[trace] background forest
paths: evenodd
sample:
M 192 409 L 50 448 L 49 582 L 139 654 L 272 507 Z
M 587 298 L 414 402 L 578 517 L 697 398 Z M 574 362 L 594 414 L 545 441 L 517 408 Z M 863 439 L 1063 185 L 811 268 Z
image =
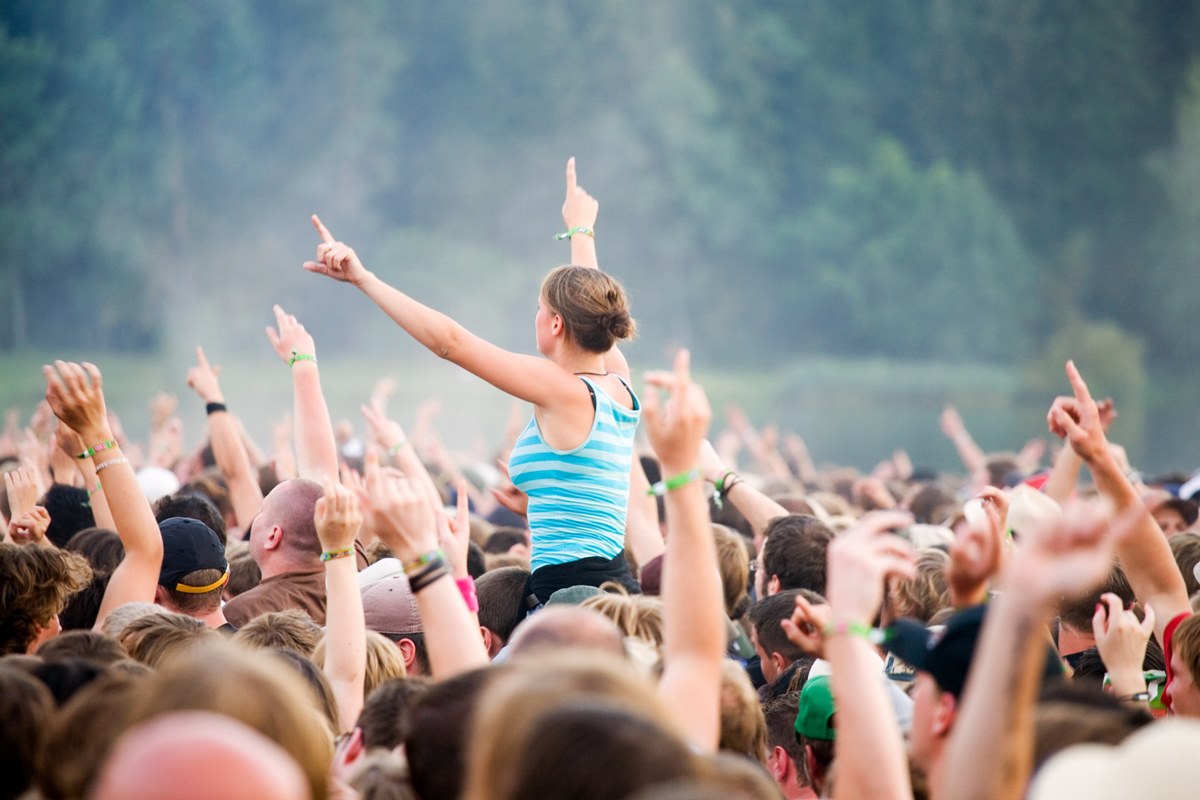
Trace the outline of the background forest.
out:
M 1065 390 L 1061 361 L 1074 355 L 1098 392 L 1115 396 L 1123 416 L 1113 434 L 1152 470 L 1200 465 L 1200 331 L 1200 4 L 1186 0 L 746 0 L 458 0 L 283 1 L 5 0 L 0 18 L 0 401 L 30 407 L 39 395 L 41 359 L 83 355 L 121 376 L 112 390 L 134 412 L 160 387 L 179 392 L 196 343 L 228 366 L 230 399 L 261 432 L 287 397 L 287 380 L 261 334 L 279 301 L 316 334 L 336 412 L 349 416 L 379 374 L 405 378 L 404 404 L 438 393 L 454 426 L 493 438 L 508 406 L 436 364 L 355 293 L 300 271 L 316 244 L 307 216 L 315 211 L 389 281 L 507 346 L 532 352 L 536 287 L 544 270 L 568 257 L 556 241 L 565 158 L 578 156 L 581 183 L 600 199 L 599 258 L 631 291 L 642 335 L 629 352 L 635 367 L 661 367 L 672 346 L 688 344 L 718 403 L 738 399 L 757 420 L 775 419 L 806 437 L 816 458 L 869 464 L 903 444 L 919 462 L 949 466 L 955 461 L 935 422 L 943 402 L 954 401 L 986 449 L 1013 448 L 1040 432 L 1050 396 Z

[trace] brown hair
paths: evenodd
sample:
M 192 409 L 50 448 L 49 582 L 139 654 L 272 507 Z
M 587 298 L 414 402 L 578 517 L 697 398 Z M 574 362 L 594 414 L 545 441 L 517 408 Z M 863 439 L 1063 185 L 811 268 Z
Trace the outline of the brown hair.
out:
M 167 659 L 180 653 L 193 651 L 208 642 L 220 639 L 220 635 L 205 626 L 200 620 L 182 614 L 166 613 L 147 615 L 136 619 L 126 625 L 119 638 L 121 644 L 133 659 L 155 669 L 159 668 Z
M 383 684 L 367 695 L 356 725 L 362 729 L 363 746 L 369 749 L 380 748 L 390 750 L 402 744 L 412 727 L 414 707 L 430 687 L 430 683 L 425 679 L 418 677 L 394 679 Z
M 114 637 L 93 630 L 71 630 L 60 634 L 39 647 L 38 655 L 47 661 L 53 661 L 71 658 L 81 658 L 104 665 L 108 665 L 127 658 L 126 652 Z
M 201 593 L 189 593 L 180 591 L 170 586 L 163 586 L 167 594 L 170 609 L 191 616 L 204 616 L 214 612 L 220 608 L 224 584 L 210 591 Z M 221 579 L 224 573 L 218 569 L 201 569 L 192 571 L 180 577 L 178 582 L 187 586 L 201 587 L 210 585 Z
M 36 759 L 41 750 L 54 709 L 54 704 L 49 692 L 41 682 L 20 668 L 0 664 L 0 718 L 4 721 L 0 728 L 0 797 L 13 798 L 21 796 L 34 780 Z
M 765 765 L 767 753 L 767 735 L 765 718 L 756 692 L 744 668 L 739 663 L 726 658 L 721 664 L 720 729 L 719 749 L 742 755 Z
M 541 288 L 541 298 L 550 311 L 558 314 L 563 320 L 566 332 L 573 342 L 586 351 L 596 353 L 608 353 L 616 342 L 630 339 L 636 334 L 636 324 L 631 315 L 628 300 L 623 288 L 616 279 L 597 269 L 569 265 L 555 268 L 544 279 Z
M 933 614 L 950 604 L 946 570 L 950 562 L 949 556 L 941 550 L 929 548 L 920 550 L 916 560 L 914 577 L 907 579 L 893 579 L 889 584 L 887 596 L 888 610 L 893 618 L 908 617 L 927 622 Z
M 1200 682 L 1200 616 L 1193 615 L 1182 621 L 1177 627 L 1171 639 L 1171 644 L 1179 658 L 1190 674 L 1193 682 Z
M 281 611 L 268 612 L 255 617 L 233 635 L 230 641 L 253 649 L 279 649 L 290 650 L 306 657 L 312 657 L 323 635 L 322 630 L 306 613 L 297 609 L 289 609 Z
M 731 619 L 737 619 L 745 614 L 750 604 L 748 593 L 750 556 L 746 548 L 746 539 L 726 526 L 714 522 L 712 529 L 715 540 L 719 571 L 723 590 L 726 615 Z
M 248 549 L 241 549 L 228 558 L 230 576 L 224 588 L 224 594 L 228 600 L 237 596 L 257 586 L 261 581 L 261 569 L 254 560 Z
M 92 572 L 85 558 L 75 553 L 49 547 L 21 546 L 9 543 L 0 543 L 0 655 L 25 652 L 35 641 L 39 629 L 47 627 L 64 608 L 70 596 L 84 588 L 92 578 Z
M 248 653 L 235 647 L 218 642 L 201 648 L 188 659 L 170 659 L 154 681 L 138 711 L 138 722 L 162 713 L 184 710 L 207 710 L 228 716 L 249 726 L 276 742 L 297 761 L 309 782 L 315 800 L 324 800 L 327 793 L 327 775 L 333 752 L 333 743 L 325 718 L 302 679 L 290 671 L 279 669 L 277 661 L 259 653 Z
M 1168 543 L 1184 581 L 1189 597 L 1200 590 L 1200 582 L 1194 574 L 1194 566 L 1200 562 L 1200 534 L 1192 532 L 1184 532 L 1168 538 Z

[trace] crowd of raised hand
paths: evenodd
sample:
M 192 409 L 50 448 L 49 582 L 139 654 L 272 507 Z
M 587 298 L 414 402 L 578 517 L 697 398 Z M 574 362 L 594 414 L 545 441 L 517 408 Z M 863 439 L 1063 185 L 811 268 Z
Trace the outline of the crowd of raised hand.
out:
M 266 336 L 293 384 L 291 417 L 261 449 L 236 418 L 238 386 L 224 386 L 201 348 L 186 380 L 207 412 L 206 432 L 187 437 L 168 394 L 154 398 L 149 442 L 130 442 L 106 401 L 100 367 L 59 361 L 45 367 L 46 401 L 27 418 L 14 409 L 0 438 L 4 540 L 0 550 L 0 797 L 62 798 L 732 798 L 1191 797 L 1200 730 L 1200 622 L 1191 612 L 1200 583 L 1199 480 L 1185 474 L 1148 481 L 1106 435 L 1116 409 L 1094 399 L 1075 364 L 1066 364 L 1066 395 L 1047 399 L 1049 450 L 1040 438 L 1011 453 L 985 453 L 950 407 L 941 428 L 964 462 L 962 474 L 933 474 L 898 451 L 869 473 L 813 464 L 801 439 L 728 410 L 729 429 L 711 432 L 712 410 L 683 349 L 671 369 L 634 379 L 617 345 L 635 330 L 621 285 L 599 270 L 594 237 L 599 205 L 579 184 L 570 160 L 562 212 L 573 263 L 546 276 L 536 318 L 538 357 L 506 352 L 383 281 L 313 216 L 320 243 L 304 269 L 354 285 L 425 347 L 533 407 L 529 423 L 494 432 L 498 464 L 476 463 L 442 445 L 432 405 L 423 407 L 409 433 L 389 415 L 386 379 L 362 407 L 363 426 L 332 422 L 324 399 L 315 340 L 279 306 Z

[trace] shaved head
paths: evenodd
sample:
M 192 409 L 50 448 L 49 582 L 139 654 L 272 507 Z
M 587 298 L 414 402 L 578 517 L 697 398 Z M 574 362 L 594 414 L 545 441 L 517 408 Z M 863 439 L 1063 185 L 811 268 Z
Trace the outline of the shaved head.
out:
M 624 638 L 620 630 L 612 620 L 597 611 L 573 606 L 549 606 L 536 613 L 517 627 L 512 637 L 508 653 L 514 657 L 549 647 L 559 649 L 566 647 L 601 650 L 625 657 Z
M 227 717 L 207 712 L 188 711 L 165 714 L 129 730 L 118 742 L 103 768 L 91 796 L 92 800 L 152 800 L 163 797 L 187 800 L 311 800 L 311 792 L 305 775 L 293 758 L 276 743 L 243 724 Z

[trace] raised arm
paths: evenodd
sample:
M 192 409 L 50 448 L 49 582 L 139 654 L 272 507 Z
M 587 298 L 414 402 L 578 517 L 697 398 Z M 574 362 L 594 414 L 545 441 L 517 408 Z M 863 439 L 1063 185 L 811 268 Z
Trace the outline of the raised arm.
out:
M 1062 506 L 1066 504 L 1074 492 L 1083 463 L 1081 459 L 1071 446 L 1063 445 L 1056 456 L 1049 476 L 1042 491 Z M 1113 400 L 1108 398 L 1097 403 L 1101 427 L 1106 434 L 1113 420 L 1118 416 Z
M 477 336 L 446 315 L 426 306 L 386 283 L 364 267 L 353 249 L 335 239 L 315 214 L 311 220 L 322 240 L 317 249 L 317 260 L 304 262 L 304 268 L 356 286 L 412 337 L 436 355 L 457 364 L 506 393 L 544 407 L 553 405 L 580 394 L 578 379 L 546 359 L 512 353 L 496 346 Z
M 131 602 L 153 602 L 163 556 L 162 539 L 150 507 L 141 490 L 129 461 L 114 438 L 107 418 L 100 371 L 93 365 L 56 361 L 53 367 L 45 365 L 43 372 L 47 380 L 47 400 L 58 419 L 78 433 L 86 445 L 85 456 L 93 460 L 125 551 L 124 558 L 114 571 L 97 614 L 95 629 L 100 630 L 107 615 L 112 609 Z
M 907 543 L 889 531 L 911 523 L 911 516 L 903 512 L 879 511 L 865 515 L 857 526 L 839 535 L 829 546 L 827 590 L 831 627 L 826 633 L 825 656 L 832 666 L 832 684 L 837 712 L 838 762 L 834 798 L 911 799 L 912 791 L 903 738 L 885 687 L 880 679 L 878 656 L 871 643 L 860 633 L 868 631 L 882 603 L 885 581 L 891 576 L 910 578 L 914 574 L 913 553 Z M 794 615 L 793 630 L 805 621 Z
M 432 676 L 439 681 L 462 672 L 487 665 L 488 659 L 479 631 L 453 578 L 450 566 L 439 549 L 436 512 L 419 483 L 380 469 L 376 452 L 372 448 L 366 456 L 366 478 L 373 528 L 381 539 L 404 565 L 421 615 Z
M 225 399 L 218 380 L 220 367 L 211 367 L 202 348 L 196 347 L 197 365 L 188 370 L 187 383 L 206 405 L 210 441 L 216 463 L 227 484 L 237 524 L 243 538 L 251 520 L 261 508 L 263 496 L 235 421 L 225 406 Z
M 335 483 L 338 479 L 338 455 L 330 416 L 321 387 L 313 338 L 297 320 L 295 316 L 287 314 L 279 305 L 273 308 L 278 329 L 267 327 L 267 335 L 277 355 L 291 367 L 294 397 L 293 413 L 296 438 L 296 454 L 299 477 L 319 481 L 327 479 Z
M 74 463 L 83 480 L 83 486 L 88 492 L 95 526 L 115 530 L 116 525 L 99 481 L 95 466 L 90 458 L 80 459 L 76 457 L 86 449 L 81 437 L 61 421 L 55 430 L 55 445 L 59 452 L 70 458 Z
M 706 481 L 713 484 L 723 502 L 730 502 L 752 526 L 756 543 L 761 541 L 765 531 L 771 521 L 779 517 L 787 516 L 789 512 L 782 505 L 748 484 L 739 474 L 728 468 L 710 443 L 706 440 L 701 444 L 700 463 Z
M 665 494 L 668 533 L 664 558 L 661 598 L 664 604 L 663 672 L 657 691 L 672 711 L 679 729 L 702 752 L 716 752 L 720 726 L 720 671 L 725 649 L 724 610 L 715 548 L 699 467 L 699 450 L 711 420 L 711 409 L 704 391 L 690 380 L 690 355 L 683 349 L 676 355 L 674 371 L 647 374 L 647 383 L 667 389 L 670 398 L 663 405 L 652 388 L 643 398 L 643 414 L 649 439 L 661 464 L 668 488 Z
M 354 543 L 363 522 L 363 514 L 357 497 L 349 490 L 327 479 L 324 483 L 324 496 L 316 502 L 314 520 L 323 553 L 327 602 L 326 627 L 326 648 L 323 669 L 337 700 L 340 733 L 352 731 L 363 706 L 366 663 L 365 620 L 357 574 Z
M 944 434 L 954 445 L 964 465 L 970 473 L 983 467 L 987 458 L 984 452 L 976 443 L 966 427 L 961 417 L 953 406 L 947 404 L 940 418 L 941 429 Z
M 1178 615 L 1191 613 L 1186 587 L 1165 536 L 1144 505 L 1115 458 L 1105 435 L 1099 409 L 1082 377 L 1072 362 L 1067 362 L 1066 371 L 1073 390 L 1073 397 L 1057 397 L 1047 415 L 1050 432 L 1067 439 L 1070 446 L 1089 468 L 1099 492 L 1113 505 L 1113 516 L 1132 515 L 1132 532 L 1118 543 L 1116 550 L 1132 589 L 1143 605 L 1151 604 L 1156 611 L 1155 634 L 1165 647 L 1164 630 Z

